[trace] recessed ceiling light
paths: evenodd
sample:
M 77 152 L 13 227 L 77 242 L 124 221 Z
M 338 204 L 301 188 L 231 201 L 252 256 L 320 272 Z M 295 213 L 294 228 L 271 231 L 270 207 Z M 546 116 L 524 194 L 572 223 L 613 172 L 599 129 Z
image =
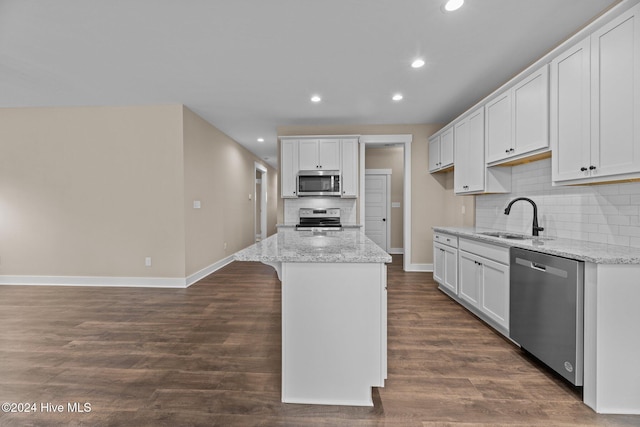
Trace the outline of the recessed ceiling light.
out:
M 399 93 L 395 94 L 394 94 L 392 98 L 393 101 L 399 101 L 403 99 L 403 95 Z
M 425 65 L 425 61 L 423 59 L 419 58 L 413 61 L 411 65 L 412 68 L 419 68 L 424 66 Z
M 321 97 L 318 95 L 314 95 L 310 98 L 312 102 L 317 103 L 321 101 Z
M 457 10 L 458 9 L 464 4 L 464 0 L 448 0 L 444 5 L 444 10 L 448 11 L 448 12 Z
M 257 141 L 260 142 L 264 142 L 264 138 L 258 138 Z

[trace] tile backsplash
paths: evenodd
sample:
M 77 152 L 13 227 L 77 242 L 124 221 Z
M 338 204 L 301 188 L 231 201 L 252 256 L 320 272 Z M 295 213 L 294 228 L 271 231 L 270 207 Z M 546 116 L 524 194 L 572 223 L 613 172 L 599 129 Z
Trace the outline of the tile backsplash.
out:
M 356 199 L 344 199 L 337 197 L 302 197 L 294 199 L 284 199 L 284 224 L 289 225 L 296 225 L 299 221 L 299 208 L 314 208 L 318 209 L 329 208 L 340 208 L 341 222 L 343 224 L 351 225 L 356 224 Z
M 551 158 L 512 167 L 512 192 L 508 194 L 476 195 L 476 226 L 531 234 L 532 228 L 533 209 L 529 203 L 522 201 L 517 202 L 513 205 L 510 215 L 505 215 L 504 210 L 510 201 L 518 197 L 528 197 L 537 204 L 539 225 L 545 228 L 541 235 L 636 247 L 640 247 L 640 182 L 636 182 L 585 186 L 551 186 Z

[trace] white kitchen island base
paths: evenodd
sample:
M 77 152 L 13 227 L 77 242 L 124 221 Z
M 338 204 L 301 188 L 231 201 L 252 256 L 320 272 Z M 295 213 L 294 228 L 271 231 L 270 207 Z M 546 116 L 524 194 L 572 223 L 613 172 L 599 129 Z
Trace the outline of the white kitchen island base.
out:
M 383 386 L 387 375 L 386 356 L 386 265 L 381 263 L 282 263 L 282 401 L 288 403 L 325 404 L 334 405 L 373 406 L 371 387 Z
M 387 374 L 387 263 L 393 261 L 389 255 L 358 229 L 320 232 L 281 228 L 276 234 L 233 255 L 236 261 L 258 261 L 274 267 L 282 284 L 282 401 L 289 403 L 361 406 L 373 406 L 371 387 L 383 387 Z

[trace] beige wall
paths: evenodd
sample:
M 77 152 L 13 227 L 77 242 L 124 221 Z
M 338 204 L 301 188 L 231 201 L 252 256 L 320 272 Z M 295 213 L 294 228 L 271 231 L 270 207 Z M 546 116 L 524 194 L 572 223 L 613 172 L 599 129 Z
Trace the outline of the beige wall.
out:
M 254 162 L 261 160 L 182 105 L 162 106 L 0 109 L 0 276 L 82 276 L 183 278 L 224 258 L 253 242 L 253 203 L 247 196 L 253 192 Z M 275 194 L 277 178 L 274 168 L 267 167 L 269 184 L 269 234 L 275 232 L 277 201 Z M 202 209 L 193 209 L 193 200 L 201 200 Z M 152 257 L 152 267 L 144 267 L 145 257 Z
M 474 220 L 474 196 L 454 196 L 453 191 L 453 182 L 452 173 L 438 174 L 431 175 L 428 171 L 428 137 L 440 129 L 441 125 L 431 124 L 414 124 L 412 125 L 372 125 L 338 126 L 287 126 L 277 127 L 278 136 L 307 135 L 332 135 L 349 134 L 372 135 L 395 134 L 409 134 L 413 135 L 411 164 L 412 200 L 412 222 L 411 226 L 412 246 L 412 258 L 409 263 L 416 264 L 433 264 L 433 237 L 432 226 L 440 225 L 455 226 L 472 225 Z M 282 204 L 280 198 L 278 216 L 282 219 Z M 466 213 L 462 215 L 461 210 L 462 203 L 466 206 Z
M 365 151 L 365 165 L 366 169 L 391 169 L 392 173 L 391 178 L 391 193 L 390 198 L 391 202 L 400 202 L 400 208 L 391 208 L 391 216 L 390 221 L 391 233 L 389 247 L 396 249 L 403 248 L 403 221 L 404 203 L 403 199 L 404 177 L 404 151 L 403 147 L 377 147 L 367 147 Z
M 182 208 L 183 191 L 181 106 L 158 106 L 152 107 L 37 108 L 0 109 L 0 275 L 90 276 L 146 276 L 179 277 L 184 275 L 184 212 Z M 144 267 L 144 258 L 152 256 L 153 268 Z

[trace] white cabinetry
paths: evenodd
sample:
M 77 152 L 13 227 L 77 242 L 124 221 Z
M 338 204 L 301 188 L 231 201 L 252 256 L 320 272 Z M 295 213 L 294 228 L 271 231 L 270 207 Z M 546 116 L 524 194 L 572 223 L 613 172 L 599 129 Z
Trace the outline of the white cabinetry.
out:
M 434 263 L 433 276 L 434 280 L 440 284 L 440 288 L 454 295 L 458 294 L 457 280 L 458 260 L 458 238 L 452 235 L 436 232 L 434 235 Z
M 281 197 L 286 198 L 297 198 L 296 179 L 299 168 L 298 167 L 298 140 L 283 140 L 281 142 L 281 156 L 280 169 L 281 191 Z
M 553 154 L 552 161 L 552 179 L 555 184 L 582 184 L 640 178 L 640 5 L 636 5 L 554 59 L 551 64 L 551 138 Z
M 454 144 L 453 127 L 449 126 L 436 134 L 429 138 L 429 172 L 433 173 L 439 171 L 450 170 L 454 163 Z
M 299 143 L 299 166 L 300 170 L 340 170 L 340 139 L 301 139 Z
M 509 248 L 461 238 L 459 242 L 459 274 L 458 281 L 459 289 L 458 296 L 462 301 L 482 318 L 508 337 L 509 323 Z
M 356 137 L 351 139 L 344 139 L 340 141 L 341 151 L 341 174 L 342 198 L 353 198 L 357 197 L 358 191 L 358 140 Z
M 484 160 L 485 149 L 484 142 L 484 105 L 473 111 L 454 125 L 454 142 L 455 156 L 454 179 L 454 189 L 456 194 L 475 194 L 488 192 L 495 193 L 509 192 L 511 187 L 511 170 L 507 168 L 501 168 L 487 169 Z
M 486 130 L 487 164 L 498 164 L 502 162 L 525 158 L 549 150 L 549 92 L 548 65 L 545 65 L 518 83 L 512 88 L 502 93 L 486 104 Z

